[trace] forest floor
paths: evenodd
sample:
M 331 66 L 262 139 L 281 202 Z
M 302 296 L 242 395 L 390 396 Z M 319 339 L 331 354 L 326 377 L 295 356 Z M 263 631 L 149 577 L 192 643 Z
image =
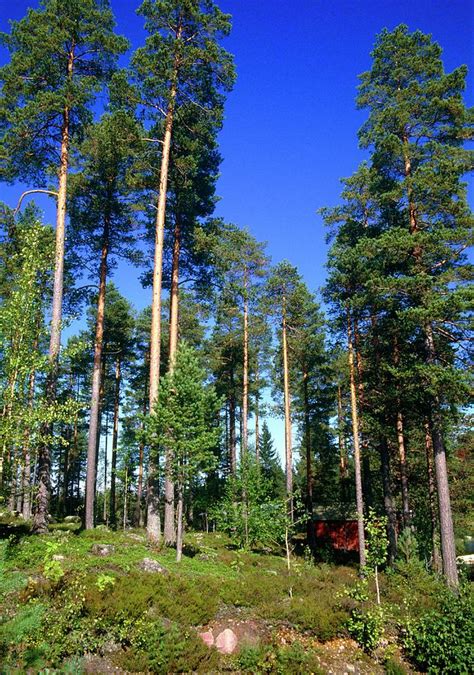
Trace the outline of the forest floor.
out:
M 267 551 L 244 552 L 236 549 L 224 534 L 187 533 L 183 562 L 176 563 L 173 549 L 150 549 L 142 530 L 112 531 L 100 527 L 93 531 L 74 531 L 79 526 L 62 524 L 44 536 L 19 535 L 14 529 L 1 543 L 0 592 L 3 598 L 0 614 L 0 672 L 58 672 L 81 673 L 196 672 L 289 673 L 393 673 L 413 673 L 399 647 L 397 626 L 403 622 L 403 613 L 420 611 L 420 605 L 428 607 L 437 590 L 432 581 L 417 589 L 407 574 L 381 575 L 383 602 L 396 610 L 385 620 L 382 637 L 376 650 L 363 651 L 347 632 L 351 613 L 357 605 L 357 567 L 314 562 L 303 556 L 293 556 L 289 572 L 284 554 Z

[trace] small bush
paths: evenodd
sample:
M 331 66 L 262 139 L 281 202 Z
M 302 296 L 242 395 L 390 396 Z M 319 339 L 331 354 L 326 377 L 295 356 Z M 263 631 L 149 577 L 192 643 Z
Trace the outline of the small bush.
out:
M 116 579 L 115 583 L 105 595 L 97 588 L 96 579 L 88 579 L 86 583 L 86 610 L 89 615 L 113 620 L 118 616 L 137 618 L 147 611 L 157 617 L 162 617 L 186 626 L 204 624 L 215 615 L 218 605 L 218 595 L 213 584 L 201 577 L 198 584 L 184 578 L 146 573 L 133 572 Z
M 440 612 L 430 612 L 416 622 L 406 627 L 406 635 L 404 639 L 404 646 L 408 655 L 418 667 L 430 673 L 437 673 L 461 675 L 470 673 L 473 660 L 472 646 L 474 642 L 474 610 L 471 597 L 465 591 L 458 597 L 452 595 L 446 599 Z
M 260 674 L 261 673 L 269 673 L 281 675 L 293 674 L 296 675 L 305 675 L 310 672 L 316 675 L 323 675 L 324 671 L 319 667 L 319 661 L 315 652 L 304 648 L 298 642 L 288 647 L 281 647 L 243 648 L 235 661 L 235 667 L 240 672 Z
M 383 635 L 384 626 L 383 615 L 380 606 L 376 606 L 372 608 L 358 609 L 353 609 L 347 623 L 348 632 L 365 652 L 371 653 L 377 648 Z
M 165 628 L 161 622 L 152 621 L 146 616 L 142 620 L 135 622 L 131 628 L 129 640 L 130 646 L 126 651 L 117 654 L 113 659 L 116 665 L 128 672 L 178 673 L 185 672 L 217 672 L 219 658 L 218 653 L 214 649 L 209 649 L 193 631 L 182 631 L 175 625 Z

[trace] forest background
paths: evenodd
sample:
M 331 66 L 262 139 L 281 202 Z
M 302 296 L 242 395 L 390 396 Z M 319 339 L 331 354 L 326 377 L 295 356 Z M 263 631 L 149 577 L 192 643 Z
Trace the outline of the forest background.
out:
M 358 75 L 370 68 L 374 37 L 384 27 L 391 29 L 401 22 L 429 34 L 443 47 L 443 63 L 447 73 L 463 63 L 469 65 L 465 105 L 474 105 L 473 56 L 474 10 L 467 0 L 383 0 L 338 0 L 334 2 L 307 0 L 290 3 L 286 0 L 222 0 L 221 10 L 232 14 L 232 33 L 225 41 L 225 48 L 234 55 L 238 79 L 225 104 L 225 122 L 218 139 L 222 162 L 216 192 L 219 198 L 215 215 L 249 229 L 256 240 L 269 242 L 267 250 L 274 263 L 286 258 L 296 266 L 310 289 L 318 290 L 325 283 L 327 254 L 326 229 L 316 209 L 340 202 L 341 177 L 348 177 L 368 153 L 358 147 L 357 133 L 367 113 L 357 109 L 354 102 Z M 151 292 L 140 284 L 141 271 L 120 260 L 113 281 L 138 311 L 150 304 Z M 136 15 L 134 2 L 115 0 L 113 8 L 117 24 L 116 32 L 129 38 L 132 51 L 144 41 L 143 19 Z M 8 21 L 21 19 L 29 6 L 37 6 L 32 0 L 0 1 L 0 31 L 8 31 Z M 280 455 L 284 455 L 284 419 L 272 417 L 268 423 Z M 36 194 L 35 201 L 45 213 L 45 222 L 55 223 L 54 201 Z M 24 186 L 2 184 L 2 201 L 14 205 Z M 80 318 L 63 331 L 63 341 L 85 326 L 82 312 Z M 0 46 L 0 66 L 8 61 L 8 52 Z M 127 65 L 129 52 L 120 58 L 120 65 Z M 471 180 L 469 199 L 471 207 L 474 199 Z M 96 106 L 98 114 L 104 103 L 99 97 Z

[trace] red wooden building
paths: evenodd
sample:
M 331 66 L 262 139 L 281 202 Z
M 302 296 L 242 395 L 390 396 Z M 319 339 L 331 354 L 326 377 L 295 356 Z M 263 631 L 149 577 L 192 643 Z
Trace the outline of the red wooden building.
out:
M 359 548 L 358 527 L 358 522 L 356 517 L 351 513 L 345 514 L 322 508 L 315 508 L 312 521 L 308 525 L 313 528 L 313 540 L 316 547 L 323 546 L 329 546 L 334 550 L 342 553 L 347 552 L 358 552 Z

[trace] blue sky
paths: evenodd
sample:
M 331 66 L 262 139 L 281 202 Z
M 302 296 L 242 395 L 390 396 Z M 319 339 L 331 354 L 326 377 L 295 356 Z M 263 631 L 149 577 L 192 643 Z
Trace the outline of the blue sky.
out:
M 433 35 L 443 48 L 445 69 L 450 70 L 466 62 L 472 72 L 473 38 L 473 4 L 467 0 L 268 0 L 220 0 L 220 7 L 233 15 L 233 33 L 224 45 L 235 57 L 238 79 L 227 103 L 225 124 L 219 138 L 223 162 L 217 192 L 221 198 L 216 211 L 227 220 L 248 228 L 259 240 L 268 241 L 270 254 L 275 262 L 287 258 L 298 267 L 313 291 L 324 283 L 326 250 L 324 228 L 316 210 L 320 207 L 337 203 L 340 190 L 340 178 L 351 174 L 365 155 L 357 147 L 357 131 L 367 113 L 355 110 L 357 75 L 371 67 L 370 53 L 376 35 L 384 26 L 390 29 L 401 23 Z M 127 36 L 136 48 L 143 39 L 142 19 L 133 13 L 138 4 L 132 0 L 112 0 L 119 31 Z M 151 292 L 140 288 L 137 271 L 119 267 L 116 278 L 119 288 L 139 308 L 150 303 Z M 38 6 L 31 0 L 0 0 L 0 30 L 8 30 L 8 19 L 20 19 L 28 6 Z M 20 188 L 4 188 L 2 198 L 13 204 Z M 472 105 L 473 75 L 470 71 L 468 103 Z M 40 203 L 51 214 L 46 199 Z
M 217 210 L 225 219 L 248 228 L 260 240 L 267 241 L 274 262 L 287 258 L 300 269 L 310 287 L 314 290 L 324 283 L 326 250 L 324 227 L 316 211 L 320 206 L 336 204 L 340 191 L 340 178 L 351 174 L 365 155 L 357 148 L 357 131 L 367 113 L 355 109 L 357 75 L 371 67 L 370 54 L 376 34 L 384 27 L 392 28 L 402 22 L 415 29 L 430 33 L 443 46 L 445 67 L 448 71 L 465 62 L 472 67 L 473 45 L 473 4 L 467 0 L 276 0 L 220 0 L 220 7 L 233 15 L 233 32 L 224 45 L 235 57 L 238 79 L 227 103 L 225 124 L 219 138 L 223 160 L 217 192 L 221 198 Z M 139 3 L 132 0 L 111 0 L 119 31 L 127 36 L 136 48 L 144 37 L 141 18 L 134 14 Z M 150 290 L 143 291 L 138 282 L 138 271 L 119 269 L 117 279 L 119 287 L 140 308 L 149 303 Z M 38 6 L 34 0 L 0 0 L 0 29 L 8 31 L 8 19 L 20 19 L 28 6 Z M 13 203 L 18 189 L 4 188 L 4 198 Z M 468 102 L 473 103 L 472 88 L 474 78 L 470 72 Z

